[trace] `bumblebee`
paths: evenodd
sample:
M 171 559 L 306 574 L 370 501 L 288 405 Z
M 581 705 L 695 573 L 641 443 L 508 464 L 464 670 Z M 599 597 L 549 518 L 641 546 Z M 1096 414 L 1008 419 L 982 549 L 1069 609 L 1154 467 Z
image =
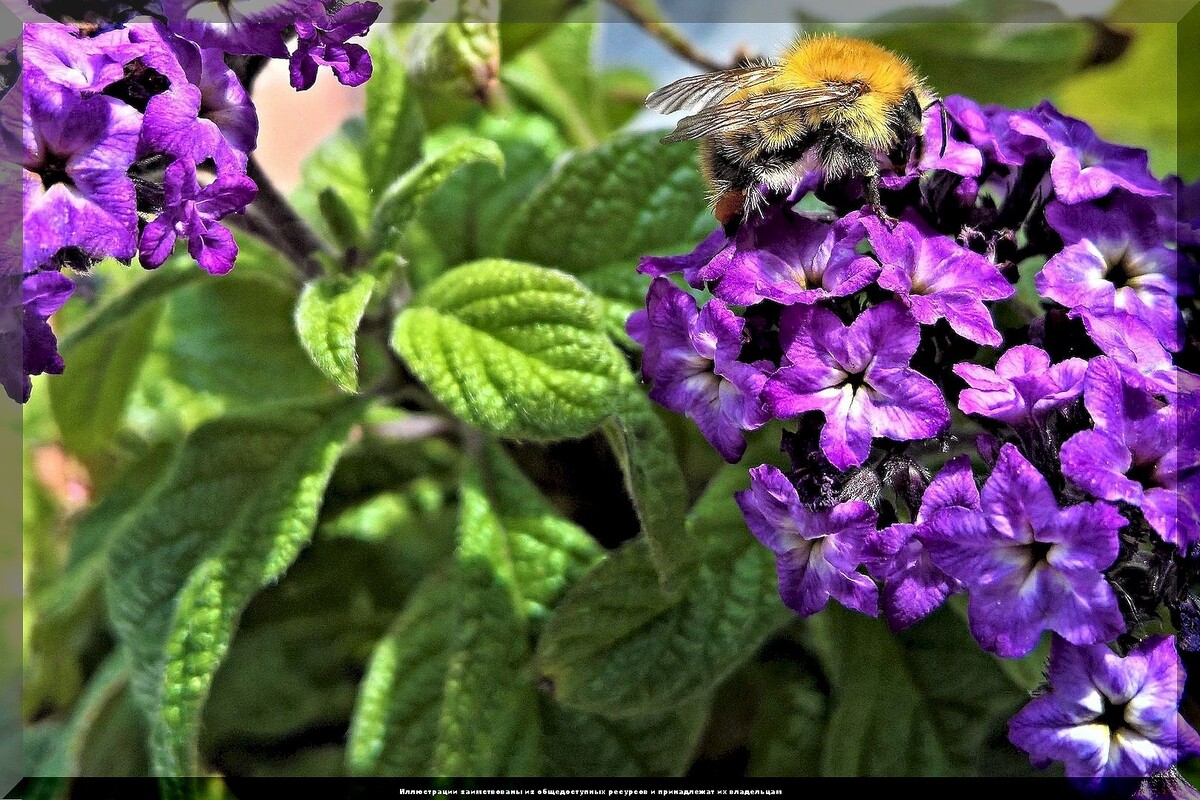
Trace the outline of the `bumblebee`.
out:
M 762 185 L 773 191 L 789 191 L 806 172 L 820 167 L 827 182 L 857 175 L 865 179 L 866 200 L 879 218 L 890 221 L 879 200 L 880 159 L 885 158 L 893 165 L 903 164 L 914 151 L 919 162 L 924 145 L 923 112 L 940 101 L 905 59 L 872 42 L 833 35 L 800 37 L 777 62 L 756 64 L 681 79 L 650 94 L 645 105 L 664 114 L 684 109 L 692 110 L 663 141 L 700 140 L 701 167 L 712 189 L 711 205 L 718 220 L 729 229 L 757 209 L 763 200 Z M 942 104 L 942 144 L 945 148 L 946 112 Z

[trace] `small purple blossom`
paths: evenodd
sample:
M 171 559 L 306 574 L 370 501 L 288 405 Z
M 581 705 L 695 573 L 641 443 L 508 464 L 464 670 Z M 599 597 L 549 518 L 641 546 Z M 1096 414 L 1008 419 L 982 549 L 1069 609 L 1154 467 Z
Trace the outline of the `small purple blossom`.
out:
M 347 43 L 350 38 L 364 35 L 382 11 L 382 6 L 374 2 L 356 2 L 343 6 L 331 15 L 319 0 L 306 5 L 295 22 L 297 45 L 290 58 L 290 83 L 296 90 L 307 90 L 315 81 L 319 66 L 330 66 L 339 82 L 347 86 L 359 86 L 370 78 L 372 71 L 371 59 L 367 50 L 359 44 Z
M 1049 691 L 1036 697 L 1009 722 L 1010 741 L 1029 754 L 1035 765 L 1046 766 L 1052 761 L 1062 761 L 1069 777 L 1080 779 L 1146 777 L 1168 770 L 1187 756 L 1200 754 L 1200 738 L 1178 712 L 1184 689 L 1185 673 L 1171 636 L 1152 635 L 1140 643 L 1122 658 L 1102 643 L 1079 647 L 1055 635 L 1052 641 L 1048 671 Z
M 114 30 L 92 37 L 83 36 L 76 25 L 38 23 L 24 26 L 22 36 L 23 59 L 26 68 L 35 70 L 48 81 L 79 92 L 97 93 L 123 78 L 125 73 L 125 63 L 139 56 L 138 48 L 129 41 L 128 31 Z
M 964 413 L 975 414 L 1000 421 L 1014 428 L 1024 428 L 1041 425 L 1052 411 L 1062 408 L 1081 394 L 1088 362 L 1074 357 L 1053 365 L 1047 352 L 1031 345 L 1021 345 L 1006 351 L 997 362 L 995 370 L 969 363 L 955 364 L 954 370 L 969 386 L 960 394 L 959 407 Z
M 813 510 L 801 503 L 795 488 L 781 471 L 768 464 L 750 470 L 751 484 L 750 489 L 734 494 L 752 533 L 775 554 L 780 596 L 788 607 L 802 616 L 816 614 L 832 598 L 849 608 L 874 616 L 878 611 L 878 590 L 870 578 L 858 572 L 866 539 L 875 532 L 876 514 L 866 503 L 857 501 L 841 503 L 831 508 Z
M 1082 121 L 1062 114 L 1048 100 L 1029 111 L 1014 112 L 1010 117 L 1010 126 L 1014 132 L 1046 142 L 1053 158 L 1049 170 L 1056 197 L 1065 204 L 1072 204 L 1097 199 L 1108 194 L 1115 188 L 1146 197 L 1164 196 L 1166 192 L 1149 171 L 1147 154 L 1145 150 L 1108 143 L 1099 138 L 1091 127 Z
M 24 112 L 23 215 L 25 272 L 31 272 L 50 262 L 61 250 L 69 248 L 97 260 L 109 257 L 128 259 L 135 255 L 137 220 L 134 185 L 126 173 L 134 158 L 142 116 L 131 107 L 101 94 L 85 98 L 50 84 L 43 75 L 28 69 L 25 74 Z
M 1089 336 L 1105 355 L 1109 356 L 1118 366 L 1127 383 L 1154 393 L 1176 393 L 1181 371 L 1172 364 L 1169 353 L 1163 348 L 1154 332 L 1141 320 L 1129 314 L 1122 313 L 1100 316 L 1084 314 L 1077 310 L 1072 312 L 1069 316 L 1081 319 Z
M 1121 312 L 1142 319 L 1166 347 L 1176 351 L 1181 343 L 1181 320 L 1175 298 L 1180 288 L 1178 280 L 1178 253 L 1164 246 L 1164 236 L 1158 227 L 1155 213 L 1148 201 L 1128 196 L 1116 196 L 1103 207 L 1088 203 L 1070 206 L 1052 202 L 1046 210 L 1047 221 L 1063 239 L 1065 248 L 1049 260 L 1034 281 L 1039 294 L 1087 316 L 1103 316 Z
M 745 322 L 737 317 L 719 300 L 711 300 L 700 310 L 692 296 L 676 287 L 667 278 L 656 278 L 651 285 L 647 299 L 647 309 L 631 318 L 628 326 L 631 337 L 644 346 L 642 368 L 645 378 L 653 382 L 650 397 L 665 407 L 694 419 L 707 440 L 727 461 L 736 462 L 744 452 L 746 445 L 743 431 L 759 427 L 769 419 L 758 398 L 766 378 L 758 366 L 738 362 Z
M 29 397 L 31 384 L 28 376 L 46 373 L 61 374 L 64 369 L 64 362 L 57 350 L 57 339 L 47 320 L 66 303 L 75 288 L 74 282 L 57 271 L 41 271 L 25 276 L 22 283 L 23 325 L 23 381 L 19 392 L 6 384 L 5 388 L 10 397 L 24 403 Z
M 288 58 L 288 53 L 283 34 L 306 4 L 307 0 L 162 0 L 162 7 L 170 29 L 177 34 L 204 47 L 212 47 L 231 54 L 246 55 L 259 55 L 275 58 Z
M 949 237 L 939 235 L 911 219 L 902 220 L 892 228 L 872 216 L 862 218 L 873 248 L 882 265 L 878 280 L 880 286 L 895 293 L 921 324 L 931 324 L 943 317 L 958 334 L 979 344 L 996 345 L 1002 342 L 985 302 L 1011 297 L 1015 290 L 988 259 L 959 245 Z
M 1197 458 L 1200 436 L 1194 425 L 1182 425 L 1181 414 L 1194 416 L 1195 393 L 1182 393 L 1174 405 L 1164 404 L 1142 389 L 1127 384 L 1112 359 L 1096 357 L 1088 367 L 1084 402 L 1094 421 L 1094 429 L 1077 433 L 1063 445 L 1061 457 L 1064 475 L 1086 492 L 1103 500 L 1127 502 L 1139 506 L 1151 527 L 1166 541 L 1185 551 L 1200 540 L 1200 508 L 1196 504 L 1200 465 Z
M 934 564 L 965 585 L 969 595 L 969 619 L 972 632 L 982 647 L 1005 658 L 1022 657 L 1034 649 L 1043 630 L 1053 630 L 1075 644 L 1105 643 L 1126 630 L 1116 596 L 1102 574 L 1118 556 L 1118 531 L 1126 521 L 1107 503 L 1084 503 L 1060 509 L 1047 480 L 1010 444 L 1006 444 L 980 495 L 979 508 L 947 507 L 932 514 L 922 539 Z
M 642 256 L 637 269 L 640 273 L 653 277 L 659 277 L 679 273 L 683 275 L 685 281 L 694 288 L 703 288 L 705 279 L 702 275 L 712 260 L 727 248 L 735 245 L 735 239 L 731 239 L 721 228 L 717 228 L 704 239 L 692 252 L 678 255 L 664 256 Z M 742 230 L 753 226 L 755 221 L 753 219 L 742 226 Z
M 143 264 L 151 268 L 161 265 L 170 255 L 178 237 L 187 237 L 189 253 L 203 269 L 212 274 L 225 274 L 233 268 L 238 249 L 232 233 L 218 222 L 223 216 L 243 210 L 254 198 L 256 187 L 252 179 L 237 175 L 219 176 L 207 186 L 200 186 L 194 165 L 185 160 L 176 162 L 166 169 L 164 179 L 165 207 L 161 214 L 145 226 L 140 245 L 140 257 Z
M 787 308 L 780 319 L 780 336 L 785 354 L 784 364 L 768 381 L 762 397 L 773 416 L 786 419 L 816 409 L 825 415 L 820 447 L 833 465 L 842 470 L 862 464 L 869 454 L 872 437 L 885 437 L 901 441 L 934 437 L 949 423 L 949 413 L 942 393 L 933 382 L 908 366 L 920 342 L 920 329 L 911 314 L 898 302 L 890 302 L 866 310 L 848 327 L 833 312 L 825 308 L 799 305 Z
M 868 548 L 875 556 L 867 561 L 868 570 L 882 583 L 880 601 L 884 615 L 892 630 L 897 631 L 908 627 L 932 613 L 952 594 L 961 590 L 961 584 L 933 563 L 921 539 L 930 517 L 940 509 L 957 507 L 979 511 L 979 494 L 972 475 L 969 457 L 964 455 L 951 460 L 930 483 L 923 494 L 920 508 L 914 523 L 895 523 L 869 539 Z

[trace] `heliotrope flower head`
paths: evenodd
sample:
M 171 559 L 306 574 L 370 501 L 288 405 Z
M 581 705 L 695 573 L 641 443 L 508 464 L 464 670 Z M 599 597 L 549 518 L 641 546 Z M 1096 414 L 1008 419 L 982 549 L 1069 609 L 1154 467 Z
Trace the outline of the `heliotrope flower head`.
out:
M 1015 290 L 988 259 L 958 244 L 950 237 L 938 234 L 914 218 L 901 220 L 896 226 L 888 226 L 873 216 L 863 217 L 872 247 L 882 266 L 878 279 L 879 286 L 895 293 L 910 310 L 918 322 L 929 325 L 944 317 L 958 335 L 980 344 L 995 345 L 1000 343 L 1001 337 L 984 302 L 998 300 L 1013 296 Z
M 1010 721 L 1009 740 L 1028 753 L 1035 765 L 1044 766 L 1055 760 L 1063 763 L 1068 777 L 1084 779 L 1146 777 L 1171 769 L 1185 757 L 1200 754 L 1200 738 L 1178 712 L 1186 676 L 1171 636 L 1149 636 L 1122 658 L 1104 644 L 1077 646 L 1056 635 L 1052 640 L 1048 672 L 1049 690 L 1035 698 Z
M 1064 249 L 1050 259 L 1034 280 L 1038 293 L 1086 316 L 1104 316 L 1122 312 L 1143 320 L 1167 348 L 1177 350 L 1181 343 L 1181 324 L 1176 298 L 1180 288 L 1178 277 L 1178 252 L 1164 246 L 1164 234 L 1158 227 L 1156 214 L 1148 201 L 1126 195 L 1116 195 L 1102 204 L 1084 203 L 1070 206 L 1052 202 L 1046 210 L 1046 219 L 1064 241 Z
M 1083 359 L 1073 358 L 1054 364 L 1044 350 L 1031 345 L 1022 345 L 1007 350 L 999 359 L 994 370 L 976 364 L 962 363 L 954 365 L 954 372 L 969 385 L 959 396 L 959 407 L 966 414 L 976 414 L 997 420 L 1015 428 L 1035 426 L 1043 423 L 1049 413 L 1068 404 L 1082 393 L 1087 364 Z
M 928 485 L 923 494 L 920 509 L 913 523 L 897 523 L 869 537 L 866 564 L 871 574 L 881 582 L 880 602 L 884 616 L 893 630 L 901 630 L 924 618 L 941 606 L 950 595 L 961 590 L 961 584 L 934 564 L 921 539 L 933 514 L 942 509 L 955 507 L 975 511 L 979 510 L 979 494 L 973 478 L 969 457 L 964 455 L 951 460 Z
M 134 185 L 126 172 L 134 160 L 142 116 L 130 106 L 100 94 L 85 98 L 56 86 L 40 74 L 28 69 L 25 74 L 24 99 L 23 209 L 25 273 L 49 263 L 60 251 L 69 250 L 97 260 L 107 257 L 130 259 L 136 252 L 137 213 Z
M 786 605 L 802 616 L 816 614 L 832 598 L 849 608 L 874 616 L 878 611 L 878 589 L 869 577 L 856 570 L 862 564 L 864 543 L 875 530 L 876 514 L 866 503 L 857 501 L 842 503 L 830 508 L 812 509 L 802 503 L 795 487 L 779 469 L 767 464 L 750 470 L 751 487 L 735 494 L 735 498 L 752 533 L 775 554 L 780 595 Z
M 1055 195 L 1064 203 L 1071 204 L 1098 199 L 1118 188 L 1133 194 L 1149 197 L 1165 195 L 1166 191 L 1149 171 L 1147 154 L 1145 150 L 1108 143 L 1101 139 L 1090 126 L 1082 121 L 1062 114 L 1049 101 L 1044 101 L 1033 110 L 1016 112 L 1009 117 L 1010 126 L 1014 132 L 1043 141 L 1052 155 L 1050 175 Z
M 374 2 L 357 2 L 342 6 L 332 13 L 318 0 L 304 5 L 294 24 L 297 36 L 297 46 L 290 59 L 290 85 L 299 90 L 306 90 L 314 84 L 319 66 L 329 66 L 341 84 L 349 86 L 358 86 L 368 80 L 372 72 L 371 58 L 367 50 L 359 44 L 348 43 L 348 39 L 364 35 L 382 11 L 382 6 Z
M 1095 358 L 1088 368 L 1084 402 L 1094 421 L 1094 429 L 1077 433 L 1063 445 L 1061 456 L 1064 475 L 1095 498 L 1130 503 L 1140 508 L 1150 526 L 1166 541 L 1186 551 L 1200 539 L 1200 512 L 1196 491 L 1200 486 L 1200 431 L 1184 422 L 1194 421 L 1197 404 L 1196 392 L 1181 393 L 1173 404 L 1166 404 L 1141 388 L 1126 384 L 1117 365 L 1109 358 Z
M 1102 574 L 1118 556 L 1118 532 L 1126 520 L 1107 503 L 1082 503 L 1061 509 L 1047 481 L 1012 444 L 1006 444 L 980 495 L 978 509 L 948 506 L 932 514 L 921 538 L 935 564 L 966 587 L 969 597 L 969 622 L 973 634 L 982 647 L 1005 658 L 1018 658 L 1032 651 L 1044 630 L 1053 630 L 1076 644 L 1107 642 L 1126 630 L 1116 596 Z
M 709 442 L 727 461 L 734 462 L 741 458 L 746 446 L 743 431 L 759 427 L 769 419 L 758 398 L 766 377 L 758 366 L 739 362 L 744 321 L 736 316 L 719 300 L 710 300 L 701 310 L 692 296 L 676 287 L 667 278 L 657 278 L 651 283 L 646 311 L 630 319 L 629 334 L 644 347 L 642 369 L 644 376 L 653 383 L 649 396 L 664 407 L 691 417 Z
M 769 379 L 762 395 L 772 415 L 785 420 L 816 409 L 826 416 L 821 435 L 821 448 L 832 464 L 842 470 L 862 464 L 870 452 L 872 437 L 885 437 L 901 441 L 933 437 L 942 431 L 950 420 L 943 394 L 931 380 L 908 366 L 920 342 L 920 330 L 911 313 L 895 300 L 866 310 L 847 327 L 831 309 L 801 305 L 786 308 L 780 319 L 780 338 L 786 358 L 778 371 Z

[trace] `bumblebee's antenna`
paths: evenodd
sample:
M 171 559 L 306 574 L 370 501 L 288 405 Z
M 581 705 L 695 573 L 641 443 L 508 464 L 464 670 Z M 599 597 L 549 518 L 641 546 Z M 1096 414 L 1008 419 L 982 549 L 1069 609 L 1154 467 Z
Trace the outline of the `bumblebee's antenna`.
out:
M 944 157 L 946 152 L 948 137 L 948 114 L 943 98 L 937 97 L 922 110 L 927 110 L 931 108 L 935 105 L 939 106 L 940 112 L 941 134 L 941 145 L 939 154 L 939 158 Z

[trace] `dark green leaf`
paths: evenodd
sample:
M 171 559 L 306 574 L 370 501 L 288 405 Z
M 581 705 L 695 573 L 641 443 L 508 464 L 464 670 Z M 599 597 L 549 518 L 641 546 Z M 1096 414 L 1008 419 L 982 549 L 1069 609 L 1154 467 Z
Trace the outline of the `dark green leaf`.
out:
M 458 267 L 423 289 L 397 320 L 391 344 L 436 397 L 466 422 L 499 436 L 542 439 L 582 436 L 594 430 L 613 410 L 627 369 L 621 356 L 604 335 L 595 299 L 579 282 L 564 273 L 511 261 L 489 260 Z
M 820 774 L 822 753 L 828 710 L 828 700 L 814 664 L 795 660 L 772 660 L 760 666 L 754 673 L 755 684 L 760 693 L 750 740 L 750 760 L 746 774 L 755 777 L 813 777 Z
M 295 322 L 302 346 L 319 370 L 345 392 L 355 393 L 358 389 L 356 334 L 374 289 L 375 279 L 369 273 L 359 272 L 352 275 L 328 276 L 315 279 L 305 286 L 296 305 Z
M 362 414 L 364 405 L 356 400 L 292 405 L 257 414 L 223 418 L 201 426 L 185 442 L 172 470 L 113 544 L 109 555 L 108 608 L 114 630 L 128 651 L 134 692 L 149 721 L 152 763 L 156 774 L 168 776 L 197 773 L 196 740 L 200 716 L 214 674 L 228 649 L 239 615 L 254 593 L 279 578 L 311 536 L 322 494 L 352 422 Z
M 326 227 L 337 245 L 344 249 L 359 246 L 362 238 L 362 232 L 359 221 L 354 211 L 336 188 L 329 185 L 319 192 L 318 199 L 319 208 Z

